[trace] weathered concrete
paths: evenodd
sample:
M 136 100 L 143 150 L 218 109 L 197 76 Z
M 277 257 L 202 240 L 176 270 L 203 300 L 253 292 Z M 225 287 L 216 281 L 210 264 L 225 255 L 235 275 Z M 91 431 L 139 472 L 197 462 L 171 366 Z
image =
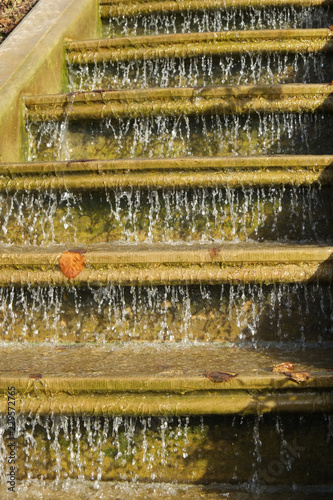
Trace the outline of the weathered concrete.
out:
M 0 161 L 19 161 L 23 159 L 22 150 L 22 114 L 21 99 L 22 95 L 49 92 L 65 91 L 64 62 L 64 50 L 63 45 L 64 39 L 71 40 L 86 36 L 93 38 L 98 35 L 98 0 L 40 0 L 32 10 L 0 47 Z

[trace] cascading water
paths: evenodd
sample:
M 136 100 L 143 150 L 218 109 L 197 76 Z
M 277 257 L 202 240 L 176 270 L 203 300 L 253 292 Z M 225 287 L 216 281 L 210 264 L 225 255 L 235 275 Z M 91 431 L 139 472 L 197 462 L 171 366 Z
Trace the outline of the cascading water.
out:
M 120 61 L 77 65 L 68 63 L 69 84 L 70 91 L 86 91 L 100 89 L 122 88 L 124 89 L 158 87 L 191 87 L 213 85 L 247 85 L 288 83 L 292 82 L 301 83 L 324 83 L 330 78 L 325 69 L 329 67 L 330 59 L 324 54 L 307 53 L 303 54 L 278 54 L 274 53 L 266 55 L 260 54 L 231 55 L 223 56 L 205 56 L 189 58 L 148 59 L 124 62 Z
M 95 488 L 99 488 L 101 480 L 129 481 L 136 482 L 138 478 L 153 482 L 164 481 L 168 483 L 171 478 L 183 481 L 218 482 L 223 484 L 232 474 L 234 483 L 248 483 L 251 489 L 258 491 L 273 484 L 282 484 L 291 477 L 295 478 L 302 477 L 303 469 L 311 456 L 311 479 L 323 479 L 323 463 L 332 447 L 332 438 L 329 416 L 303 417 L 292 415 L 277 416 L 173 417 L 106 417 L 86 416 L 82 417 L 68 416 L 21 416 L 17 417 L 16 439 L 21 451 L 18 459 L 21 477 L 28 477 L 28 483 L 36 474 L 36 465 L 40 480 L 52 479 L 56 485 L 60 482 L 70 484 L 70 479 L 89 480 Z M 314 454 L 314 439 L 324 453 L 320 455 Z M 6 454 L 2 451 L 2 460 L 6 461 Z M 193 468 L 194 459 L 200 462 Z M 1 470 L 2 478 L 5 470 Z
M 90 286 L 88 290 L 81 290 L 74 287 L 9 287 L 0 291 L 0 327 L 5 333 L 3 340 L 9 341 L 17 339 L 28 342 L 35 341 L 51 342 L 60 341 L 72 342 L 78 340 L 90 342 L 133 341 L 146 341 L 191 342 L 195 341 L 236 342 L 242 341 L 256 346 L 270 342 L 282 345 L 287 340 L 303 343 L 331 341 L 333 332 L 331 312 L 333 301 L 332 291 L 329 285 L 293 284 L 259 285 L 173 286 L 127 287 L 114 285 L 94 287 Z
M 255 498 L 275 498 L 275 493 L 309 495 L 318 485 L 331 485 L 333 423 L 331 413 L 318 412 L 318 407 L 330 405 L 327 356 L 317 361 L 322 349 L 331 345 L 333 332 L 333 293 L 329 283 L 317 280 L 292 283 L 244 283 L 233 280 L 232 271 L 225 284 L 191 284 L 179 280 L 171 285 L 131 285 L 67 282 L 63 285 L 7 285 L 0 289 L 0 325 L 4 350 L 18 341 L 26 356 L 15 372 L 15 383 L 29 382 L 17 396 L 23 400 L 22 412 L 16 414 L 14 435 L 20 492 L 30 498 L 54 493 L 78 497 L 81 486 L 88 498 L 142 498 L 219 498 L 244 491 Z M 327 53 L 258 53 L 235 55 L 164 58 L 68 65 L 70 94 L 59 121 L 26 120 L 26 158 L 32 162 L 71 160 L 97 159 L 202 157 L 206 156 L 333 155 L 331 136 L 333 114 L 318 109 L 295 112 L 250 111 L 239 113 L 187 113 L 132 115 L 130 111 L 113 118 L 98 117 L 72 120 L 71 113 L 79 93 L 104 89 L 143 89 L 151 87 L 182 87 L 330 82 L 331 61 Z M 181 241 L 186 251 L 206 243 L 211 267 L 220 244 L 258 247 L 268 241 L 272 250 L 285 244 L 326 245 L 331 241 L 331 187 L 319 178 L 315 183 L 235 184 L 197 185 L 193 187 L 126 187 L 83 189 L 60 188 L 7 190 L 0 198 L 1 245 L 9 252 L 14 245 L 60 248 L 83 252 L 90 244 L 111 243 L 118 250 L 158 244 L 174 249 Z M 313 28 L 331 24 L 328 8 L 290 6 L 158 13 L 104 19 L 103 30 L 106 37 L 235 30 Z M 302 381 L 272 372 L 273 363 L 285 361 L 286 354 L 295 356 L 303 371 L 313 364 L 319 372 L 311 386 Z M 8 462 L 9 425 L 7 415 L 0 415 L 0 477 L 5 481 Z M 226 396 L 234 400 L 231 405 L 218 401 L 211 416 L 205 405 L 207 394 L 216 401 Z M 230 377 L 214 383 L 207 370 L 232 370 Z M 194 412 L 181 410 L 184 397 L 192 404 L 198 394 L 202 400 Z M 139 390 L 121 387 L 129 380 L 140 383 Z M 194 490 L 195 485 L 214 484 L 214 489 Z M 222 355 L 228 352 L 230 366 L 221 364 Z M 128 410 L 136 397 L 141 400 L 135 411 Z M 93 401 L 93 410 L 84 414 L 86 401 Z M 153 411 L 149 405 L 156 395 L 161 398 Z M 57 411 L 45 410 L 45 397 L 49 409 L 57 399 Z M 34 357 L 44 348 L 43 362 Z M 85 385 L 97 383 L 91 393 Z M 53 376 L 59 386 L 52 392 Z M 185 364 L 189 355 L 194 369 Z M 111 406 L 118 397 L 116 413 Z M 242 395 L 245 404 L 236 408 Z M 90 271 L 88 258 L 84 272 Z M 73 406 L 71 397 L 80 400 Z
M 103 159 L 132 157 L 162 157 L 232 155 L 302 154 L 331 154 L 332 143 L 328 137 L 333 115 L 319 112 L 313 113 L 267 113 L 232 115 L 199 115 L 192 117 L 184 115 L 110 119 L 101 120 L 97 122 L 87 120 L 83 123 L 63 122 L 27 123 L 28 149 L 28 161 L 45 161 L 86 158 L 96 158 Z M 63 130 L 66 123 L 68 131 Z
M 138 15 L 131 17 L 122 16 L 121 18 L 110 17 L 103 20 L 103 33 L 104 37 L 150 35 L 180 33 L 234 30 L 242 29 L 253 30 L 271 29 L 314 28 L 330 24 L 330 17 L 329 12 L 326 8 L 310 7 L 296 8 L 292 6 L 284 6 L 283 8 L 273 7 L 266 9 L 249 7 L 240 9 L 223 9 L 208 11 L 185 11 L 178 14 L 170 13 L 159 13 L 147 15 Z
M 330 188 L 319 186 L 252 187 L 232 188 L 225 187 L 185 189 L 109 189 L 87 193 L 68 191 L 19 192 L 0 195 L 0 220 L 3 230 L 2 243 L 30 245 L 55 243 L 82 244 L 117 241 L 127 243 L 162 243 L 175 244 L 180 241 L 199 242 L 280 241 L 301 239 L 305 242 L 326 241 L 330 225 Z

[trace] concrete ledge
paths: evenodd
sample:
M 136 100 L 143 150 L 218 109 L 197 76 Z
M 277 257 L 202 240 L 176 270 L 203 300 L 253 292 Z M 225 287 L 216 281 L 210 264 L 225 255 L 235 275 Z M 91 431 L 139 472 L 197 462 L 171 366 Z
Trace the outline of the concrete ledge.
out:
M 324 356 L 319 349 L 299 354 L 290 352 L 276 353 L 259 352 L 249 349 L 232 349 L 208 346 L 155 346 L 124 346 L 110 347 L 64 345 L 56 347 L 37 346 L 20 348 L 8 367 L 1 371 L 0 382 L 0 412 L 6 412 L 8 386 L 15 386 L 17 392 L 16 401 L 16 411 L 23 413 L 55 414 L 136 415 L 192 415 L 248 413 L 333 411 L 333 375 L 323 368 L 331 352 L 328 347 Z M 286 359 L 299 362 L 296 366 L 297 371 L 309 370 L 312 376 L 306 382 L 296 383 L 283 374 L 272 373 L 272 366 L 280 361 L 282 356 Z M 237 376 L 225 382 L 213 383 L 204 376 L 205 369 L 237 372 Z M 10 354 L 10 348 L 3 348 L 4 359 L 0 366 L 4 367 L 5 360 Z
M 139 89 L 119 91 L 95 91 L 53 95 L 29 96 L 24 99 L 25 105 L 25 118 L 29 121 L 63 120 L 66 118 L 71 121 L 90 119 L 95 120 L 106 118 L 134 117 L 164 115 L 162 116 L 209 114 L 234 114 L 266 112 L 311 112 L 320 111 L 333 112 L 332 86 L 328 84 L 283 84 L 279 85 L 220 86 L 193 88 L 169 88 Z
M 221 283 L 296 282 L 318 281 L 329 282 L 333 280 L 333 247 L 297 245 L 233 245 L 212 246 L 204 245 L 172 246 L 144 246 L 109 245 L 91 246 L 85 249 L 85 266 L 75 279 L 70 280 L 60 271 L 59 260 L 65 249 L 57 247 L 44 249 L 38 247 L 27 249 L 27 247 L 4 249 L 0 252 L 0 284 L 5 285 L 41 285 L 46 284 L 70 286 L 74 283 L 84 285 L 89 283 L 100 284 L 109 283 L 127 285 L 198 283 L 215 284 Z
M 301 29 L 297 30 L 271 30 L 235 31 L 196 33 L 127 37 L 76 42 L 70 42 L 66 44 L 66 59 L 69 64 L 93 64 L 101 62 L 157 59 L 184 57 L 197 57 L 207 55 L 238 55 L 250 53 L 294 53 L 333 52 L 333 32 L 328 29 Z
M 24 190 L 37 190 L 46 189 L 63 190 L 67 189 L 80 191 L 91 190 L 134 187 L 139 188 L 166 188 L 173 187 L 188 188 L 216 186 L 226 186 L 233 187 L 263 185 L 309 185 L 313 184 L 328 185 L 333 185 L 333 156 L 287 156 L 233 157 L 193 157 L 157 159 L 99 160 L 28 163 L 14 163 L 0 164 L 0 189 L 9 192 Z
M 34 94 L 48 91 L 55 92 L 63 91 L 65 87 L 64 62 L 64 39 L 77 39 L 81 37 L 96 37 L 98 33 L 98 0 L 40 0 L 32 10 L 0 47 L 0 161 L 17 161 L 22 159 L 21 134 L 22 130 L 22 119 L 21 98 L 23 94 Z

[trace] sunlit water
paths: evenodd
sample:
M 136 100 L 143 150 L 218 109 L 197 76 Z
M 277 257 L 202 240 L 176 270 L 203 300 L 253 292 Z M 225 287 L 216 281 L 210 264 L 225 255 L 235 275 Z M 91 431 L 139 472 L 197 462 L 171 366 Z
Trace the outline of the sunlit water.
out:
M 204 341 L 228 341 L 247 342 L 254 346 L 263 341 L 283 342 L 296 341 L 304 345 L 308 342 L 319 343 L 332 340 L 333 330 L 332 308 L 333 304 L 333 292 L 329 285 L 297 284 L 256 285 L 209 285 L 154 286 L 128 287 L 115 285 L 99 286 L 82 289 L 75 287 L 8 287 L 0 289 L 0 318 L 1 340 L 40 341 L 92 342 L 127 341 L 164 341 L 171 342 Z
M 330 10 L 318 7 L 296 8 L 290 6 L 274 7 L 262 9 L 250 7 L 242 9 L 220 9 L 213 11 L 185 11 L 178 14 L 172 13 L 158 13 L 147 15 L 138 15 L 131 17 L 126 17 L 103 19 L 103 35 L 106 37 L 148 35 L 172 33 L 204 32 L 213 31 L 236 30 L 312 28 L 326 27 L 331 24 Z

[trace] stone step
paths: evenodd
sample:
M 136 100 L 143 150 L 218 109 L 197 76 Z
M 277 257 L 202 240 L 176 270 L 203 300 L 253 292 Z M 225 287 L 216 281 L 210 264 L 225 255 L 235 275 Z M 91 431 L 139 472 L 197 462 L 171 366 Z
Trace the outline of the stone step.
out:
M 111 189 L 118 188 L 124 189 L 133 188 L 189 188 L 226 186 L 230 187 L 291 185 L 295 186 L 319 184 L 323 186 L 333 184 L 333 155 L 314 156 L 308 155 L 277 155 L 275 156 L 198 157 L 109 160 L 78 160 L 43 162 L 0 163 L 0 191 L 12 192 L 34 190 L 87 190 L 92 191 L 107 188 Z
M 258 53 L 264 53 L 268 52 L 283 53 L 333 52 L 333 34 L 331 30 L 327 29 L 270 30 L 238 31 L 194 33 L 159 35 L 67 42 L 65 45 L 67 62 L 74 64 L 107 62 L 112 61 L 125 61 L 142 59 L 167 58 L 179 58 L 209 55 Z
M 333 119 L 331 86 L 319 84 L 288 84 L 284 85 L 266 85 L 188 88 L 140 89 L 136 90 L 83 92 L 49 96 L 25 97 L 26 140 L 27 158 L 31 160 L 102 159 L 141 157 L 161 157 L 238 155 L 305 154 L 333 154 L 333 146 L 329 132 Z
M 219 245 L 114 245 L 102 244 L 79 249 L 67 249 L 62 246 L 52 247 L 2 247 L 0 253 L 0 284 L 5 285 L 43 285 L 104 284 L 108 283 L 134 286 L 138 285 L 208 284 L 231 283 L 261 283 L 330 282 L 333 276 L 333 248 L 329 246 L 249 244 L 235 245 L 229 244 Z M 85 262 L 83 269 L 74 279 L 67 278 L 60 270 L 59 259 L 66 250 L 73 252 L 83 252 Z
M 329 53 L 333 51 L 332 31 L 328 29 L 314 29 L 310 30 L 275 30 L 235 31 L 175 34 L 93 40 L 78 42 L 67 42 L 66 47 L 66 56 L 71 91 L 118 88 L 177 87 L 230 84 L 317 83 L 329 82 L 333 79 L 332 57 Z
M 258 113 L 267 112 L 286 112 L 295 113 L 320 111 L 332 113 L 333 109 L 332 89 L 330 84 L 286 84 L 281 85 L 233 86 L 188 88 L 164 88 L 125 90 L 110 90 L 39 96 L 28 96 L 24 97 L 25 115 L 26 121 L 37 122 L 50 120 L 55 121 L 66 119 L 70 121 L 151 116 L 197 115 Z
M 259 414 L 269 412 L 300 412 L 333 411 L 333 376 L 329 370 L 332 357 L 332 347 L 296 350 L 292 347 L 285 349 L 261 349 L 211 346 L 207 344 L 151 344 L 123 345 L 73 344 L 42 345 L 36 344 L 29 346 L 19 346 L 11 344 L 2 346 L 0 370 L 1 412 L 5 413 L 7 406 L 6 394 L 9 386 L 14 386 L 17 394 L 16 412 L 20 414 L 93 415 L 165 416 L 231 414 Z M 293 362 L 296 372 L 310 372 L 308 380 L 296 382 L 286 375 L 272 372 L 272 366 L 285 361 Z M 205 376 L 205 372 L 217 371 L 237 373 L 237 377 L 221 382 L 213 382 Z M 36 393 L 38 397 L 31 397 Z

